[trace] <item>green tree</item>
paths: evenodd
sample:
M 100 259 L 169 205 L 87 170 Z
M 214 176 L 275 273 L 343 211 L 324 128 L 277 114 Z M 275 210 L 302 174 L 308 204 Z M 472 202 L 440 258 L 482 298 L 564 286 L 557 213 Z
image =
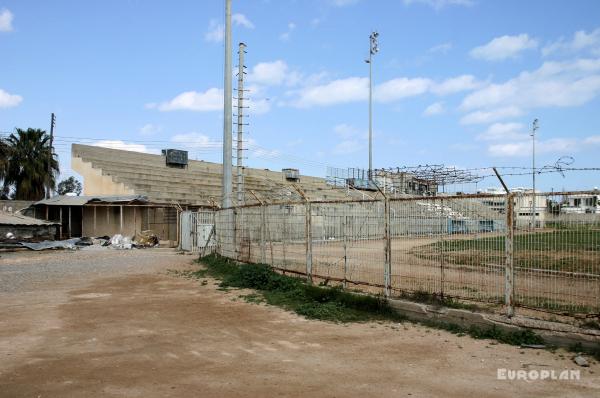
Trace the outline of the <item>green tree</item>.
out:
M 82 186 L 81 182 L 76 179 L 72 176 L 58 183 L 57 192 L 60 195 L 65 195 L 69 193 L 74 193 L 78 196 L 82 193 Z
M 11 134 L 6 141 L 8 149 L 5 160 L 7 164 L 4 175 L 4 189 L 10 189 L 14 191 L 13 198 L 17 200 L 39 200 L 44 198 L 46 187 L 55 188 L 57 176 L 59 172 L 59 165 L 50 148 L 50 139 L 44 130 L 28 128 L 27 130 L 16 129 L 16 134 Z
M 7 142 L 5 138 L 0 138 L 0 185 L 1 183 L 0 190 L 0 199 L 8 199 L 8 189 L 5 188 L 3 182 L 8 166 L 8 159 L 9 147 Z

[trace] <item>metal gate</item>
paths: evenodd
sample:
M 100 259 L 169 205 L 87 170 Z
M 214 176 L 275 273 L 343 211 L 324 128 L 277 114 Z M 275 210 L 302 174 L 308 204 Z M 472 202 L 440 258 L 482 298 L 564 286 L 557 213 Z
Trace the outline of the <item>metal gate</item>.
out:
M 200 252 L 205 249 L 205 253 L 211 253 L 216 245 L 214 226 L 214 211 L 200 211 L 196 212 L 188 211 L 183 211 L 180 216 L 180 224 L 181 250 L 192 252 Z

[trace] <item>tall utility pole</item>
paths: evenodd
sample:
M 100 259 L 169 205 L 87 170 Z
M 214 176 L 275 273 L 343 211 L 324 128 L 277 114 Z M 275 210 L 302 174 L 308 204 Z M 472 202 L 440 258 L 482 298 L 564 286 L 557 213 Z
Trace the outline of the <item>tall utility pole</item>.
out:
M 370 182 L 372 179 L 372 56 L 379 51 L 377 39 L 379 34 L 375 31 L 373 31 L 370 36 L 370 44 L 369 59 L 365 61 L 369 64 L 369 159 L 368 178 Z
M 225 30 L 224 34 L 225 42 L 224 83 L 224 118 L 223 141 L 223 152 L 222 205 L 223 208 L 231 207 L 232 185 L 232 64 L 231 16 L 231 0 L 225 0 Z
M 537 200 L 536 194 L 536 174 L 535 151 L 535 139 L 536 133 L 539 127 L 538 124 L 538 119 L 536 118 L 533 122 L 531 135 L 532 139 L 532 202 L 531 225 L 534 230 L 536 223 Z
M 51 186 L 52 177 L 51 174 L 51 168 L 54 151 L 53 146 L 53 133 L 56 121 L 55 114 L 51 112 L 50 140 L 49 149 L 50 151 L 50 155 L 48 159 L 48 169 L 47 180 L 48 178 L 46 189 L 46 199 L 50 198 L 52 193 Z
M 239 54 L 238 67 L 238 76 L 237 99 L 237 205 L 244 205 L 244 193 L 243 170 L 243 128 L 244 124 L 243 117 L 244 117 L 243 112 L 244 106 L 243 104 L 245 92 L 244 87 L 244 77 L 245 73 L 244 58 L 246 44 L 240 41 L 238 53 Z

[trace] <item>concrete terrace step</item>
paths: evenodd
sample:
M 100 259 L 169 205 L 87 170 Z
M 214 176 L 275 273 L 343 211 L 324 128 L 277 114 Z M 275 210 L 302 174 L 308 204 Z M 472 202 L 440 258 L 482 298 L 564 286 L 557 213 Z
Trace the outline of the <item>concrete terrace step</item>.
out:
M 221 196 L 222 172 L 222 164 L 191 160 L 187 169 L 170 168 L 166 166 L 164 156 L 73 144 L 72 154 L 110 178 L 116 183 L 121 183 L 137 193 L 166 200 L 178 198 L 190 202 L 196 203 L 204 201 L 207 196 L 217 197 Z M 285 192 L 291 192 L 290 200 L 298 200 L 299 196 L 290 183 L 285 180 L 281 172 L 262 169 L 244 168 L 244 181 L 246 191 L 251 190 L 266 198 L 280 200 Z M 323 178 L 302 176 L 299 185 L 308 196 L 316 200 L 336 199 L 346 199 L 360 196 L 348 195 L 346 191 L 332 188 Z M 235 183 L 235 169 L 232 175 Z

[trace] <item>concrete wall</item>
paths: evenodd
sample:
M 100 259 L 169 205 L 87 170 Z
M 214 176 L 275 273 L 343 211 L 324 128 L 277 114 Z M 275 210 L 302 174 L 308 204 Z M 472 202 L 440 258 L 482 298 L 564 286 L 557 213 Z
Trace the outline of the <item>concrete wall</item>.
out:
M 72 169 L 78 172 L 82 176 L 84 183 L 83 195 L 131 195 L 135 194 L 134 190 L 127 187 L 122 183 L 114 182 L 111 176 L 103 175 L 101 169 L 93 169 L 91 162 L 84 162 L 78 157 L 72 157 L 71 162 Z
M 16 241 L 33 239 L 40 240 L 52 240 L 55 238 L 57 231 L 57 226 L 53 225 L 33 225 L 29 226 L 23 225 L 16 226 L 10 225 L 0 225 L 0 237 L 4 238 L 9 231 L 16 236 Z

